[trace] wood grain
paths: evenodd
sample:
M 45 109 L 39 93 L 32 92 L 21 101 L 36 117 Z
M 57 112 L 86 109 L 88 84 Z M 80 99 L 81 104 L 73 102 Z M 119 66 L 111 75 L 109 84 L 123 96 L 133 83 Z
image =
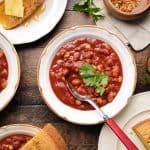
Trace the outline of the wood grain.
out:
M 40 95 L 37 85 L 37 65 L 41 54 L 43 50 L 46 46 L 49 41 L 56 35 L 65 29 L 77 25 L 94 24 L 91 18 L 83 14 L 72 11 L 72 6 L 77 0 L 69 0 L 68 3 L 67 9 L 62 19 L 52 32 L 47 35 L 43 38 L 37 41 L 30 44 L 20 45 L 22 46 L 16 46 L 20 59 L 21 63 L 21 78 L 19 87 L 15 96 L 10 104 L 0 114 L 0 126 L 16 123 L 27 123 L 35 125 L 40 127 L 44 125 L 45 123 L 50 122 L 54 124 L 58 129 L 64 137 L 68 145 L 70 150 L 96 150 L 97 146 L 99 133 L 102 125 L 92 126 L 84 126 L 74 125 L 65 121 L 58 117 L 50 110 L 48 108 L 43 101 Z M 150 46 L 147 49 L 139 53 L 133 52 L 135 57 L 138 71 L 138 80 L 136 89 L 134 93 L 142 92 L 150 90 L 150 86 L 146 85 L 144 82 L 144 78 L 146 58 L 150 55 Z

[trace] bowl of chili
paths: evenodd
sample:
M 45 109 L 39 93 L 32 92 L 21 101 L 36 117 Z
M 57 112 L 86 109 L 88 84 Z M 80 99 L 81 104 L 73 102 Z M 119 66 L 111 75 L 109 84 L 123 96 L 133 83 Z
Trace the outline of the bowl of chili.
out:
M 124 20 L 130 21 L 140 18 L 147 13 L 150 7 L 150 0 L 104 0 L 105 5 L 109 12 L 119 19 Z
M 42 129 L 39 128 L 31 125 L 25 124 L 14 124 L 10 125 L 4 126 L 0 128 L 0 149 L 19 149 L 25 144 L 34 136 Z
M 98 123 L 103 122 L 103 119 L 98 116 L 93 108 L 88 104 L 74 98 L 68 90 L 66 86 L 66 80 L 68 80 L 72 86 L 79 94 L 88 96 L 92 98 L 103 110 L 107 114 L 111 117 L 113 117 L 116 115 L 127 105 L 129 97 L 131 96 L 134 90 L 136 82 L 136 67 L 134 59 L 130 51 L 120 39 L 115 35 L 105 30 L 95 26 L 78 26 L 64 31 L 57 36 L 51 41 L 43 52 L 40 59 L 38 69 L 38 84 L 40 92 L 43 98 L 51 110 L 59 116 L 64 119 L 73 123 L 80 124 L 89 125 Z
M 0 35 L 0 111 L 3 110 L 12 99 L 14 95 L 15 94 L 19 83 L 20 77 L 20 63 L 18 55 L 13 45 L 1 34 Z

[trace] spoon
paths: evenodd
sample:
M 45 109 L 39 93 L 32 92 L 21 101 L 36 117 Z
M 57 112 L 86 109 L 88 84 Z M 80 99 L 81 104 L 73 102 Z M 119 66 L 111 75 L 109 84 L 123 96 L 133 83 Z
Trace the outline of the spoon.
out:
M 70 92 L 75 98 L 88 103 L 95 108 L 96 112 L 104 119 L 104 121 L 111 129 L 121 141 L 126 147 L 129 150 L 138 150 L 138 148 L 136 146 L 129 138 L 124 132 L 111 117 L 110 119 L 109 116 L 103 112 L 104 111 L 100 108 L 99 107 L 92 99 L 86 96 L 81 95 L 76 92 L 73 88 L 71 84 L 67 81 L 66 82 L 67 87 Z

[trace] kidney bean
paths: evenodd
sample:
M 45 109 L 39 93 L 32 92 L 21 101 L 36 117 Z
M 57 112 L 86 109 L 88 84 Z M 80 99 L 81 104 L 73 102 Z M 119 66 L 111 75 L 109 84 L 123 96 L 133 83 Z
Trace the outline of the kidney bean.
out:
M 111 93 L 110 91 L 107 97 L 108 101 L 111 102 L 116 95 L 116 93 L 111 91 Z
M 76 61 L 78 62 L 74 62 L 73 65 L 74 68 L 81 68 L 84 63 L 83 61 Z
M 70 51 L 75 48 L 75 45 L 71 43 L 67 45 L 66 44 L 65 50 L 66 48 L 69 52 Z
M 90 59 L 86 59 L 85 61 L 90 64 L 92 64 L 92 60 Z
M 118 78 L 118 82 L 120 82 L 121 83 L 123 79 L 122 76 L 119 76 Z
M 103 72 L 104 70 L 102 65 L 100 63 L 96 68 L 99 72 Z
M 63 74 L 63 72 L 58 72 L 56 76 L 57 79 L 61 79 Z
M 100 98 L 96 98 L 96 101 L 98 105 L 102 106 L 103 102 L 102 98 L 98 97 Z
M 110 51 L 111 49 L 110 45 L 106 44 L 108 43 L 103 42 L 101 45 L 102 50 L 103 49 L 106 49 Z
M 3 79 L 1 83 L 0 90 L 6 88 L 7 84 L 7 80 Z
M 79 60 L 80 57 L 80 53 L 79 52 L 75 52 L 73 56 L 74 60 Z
M 109 56 L 108 59 L 106 61 L 107 64 L 112 66 L 114 63 L 114 62 Z
M 3 77 L 7 77 L 8 75 L 7 69 L 3 69 L 0 73 L 0 75 L 3 79 Z
M 95 51 L 102 54 L 107 55 L 109 55 L 110 54 L 108 49 L 99 48 L 95 48 Z
M 86 51 L 88 52 L 84 53 L 84 57 L 89 59 L 92 58 L 93 54 L 93 52 L 91 51 Z
M 69 51 L 68 53 L 67 51 L 64 55 L 64 58 L 68 58 L 70 55 Z
M 112 76 L 117 77 L 118 77 L 120 70 L 119 66 L 114 66 L 112 72 Z
M 71 81 L 72 85 L 76 86 L 81 84 L 81 80 L 76 78 L 77 79 L 74 79 Z
M 87 42 L 90 44 L 94 45 L 94 46 L 100 43 L 100 41 L 96 39 L 87 38 Z
M 6 138 L 6 142 L 9 143 L 11 143 L 12 139 L 10 138 Z
M 4 55 L 4 54 L 1 50 L 0 52 L 0 57 L 1 59 Z
M 63 75 L 66 76 L 69 74 L 69 69 L 65 68 L 63 68 Z
M 57 60 L 57 64 L 59 65 L 63 64 L 64 61 L 60 59 L 61 60 Z
M 19 148 L 21 144 L 22 143 L 18 140 L 16 141 L 14 141 L 13 146 L 15 148 Z
M 73 64 L 68 62 L 67 61 L 64 65 L 64 67 L 69 68 L 67 69 L 72 68 Z
M 81 105 L 83 103 L 79 100 L 77 100 L 75 101 L 76 105 Z
M 55 72 L 54 71 L 50 71 L 50 75 L 53 76 L 55 76 Z
M 82 95 L 83 95 L 87 94 L 86 90 L 81 86 L 77 89 L 77 93 L 78 92 Z
M 112 60 L 118 60 L 118 59 L 117 55 L 113 52 L 113 54 L 112 52 L 110 56 Z
M 61 88 L 65 88 L 65 86 L 64 82 L 57 82 L 57 87 Z

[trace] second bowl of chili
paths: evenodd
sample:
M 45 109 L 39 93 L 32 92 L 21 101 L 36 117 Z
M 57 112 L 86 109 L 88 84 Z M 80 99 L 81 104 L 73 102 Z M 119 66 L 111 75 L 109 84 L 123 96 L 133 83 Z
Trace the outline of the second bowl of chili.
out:
M 0 111 L 3 110 L 12 99 L 14 95 L 15 94 L 19 84 L 20 76 L 20 63 L 18 55 L 14 47 L 8 40 L 8 39 L 1 34 L 0 35 Z
M 41 57 L 39 66 L 38 75 L 38 83 L 40 91 L 47 104 L 56 114 L 64 119 L 74 123 L 81 124 L 95 124 L 103 121 L 101 117 L 99 120 L 99 118 L 91 106 L 76 99 L 70 94 L 65 84 L 65 80 L 68 80 L 76 91 L 80 94 L 88 96 L 92 98 L 109 116 L 113 117 L 118 113 L 127 105 L 128 99 L 133 93 L 136 81 L 136 69 L 134 60 L 132 55 L 124 44 L 114 35 L 103 29 L 93 26 L 81 26 L 79 27 L 75 27 L 65 31 L 52 40 L 43 53 Z

